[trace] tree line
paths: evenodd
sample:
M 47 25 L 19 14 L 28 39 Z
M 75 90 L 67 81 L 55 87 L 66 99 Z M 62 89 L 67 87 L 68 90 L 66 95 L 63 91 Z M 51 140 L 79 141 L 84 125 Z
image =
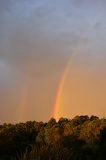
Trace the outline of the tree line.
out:
M 25 123 L 11 124 L 6 124 L 0 125 L 0 160 L 105 160 L 106 158 L 106 119 L 104 118 L 100 118 L 96 116 L 89 116 L 85 115 L 83 116 L 77 116 L 72 119 L 62 118 L 59 119 L 57 123 L 54 118 L 52 118 L 46 123 L 43 122 L 29 121 Z

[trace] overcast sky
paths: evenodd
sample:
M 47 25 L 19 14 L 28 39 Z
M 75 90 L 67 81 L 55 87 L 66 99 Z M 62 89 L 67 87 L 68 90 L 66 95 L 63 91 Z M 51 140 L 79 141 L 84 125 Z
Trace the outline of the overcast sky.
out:
M 84 70 L 83 73 L 87 73 L 87 71 L 95 73 L 96 80 L 101 77 L 100 81 L 106 78 L 105 75 L 106 68 L 105 64 L 106 60 L 106 13 L 106 0 L 35 0 L 0 0 L 0 122 L 13 122 L 31 120 L 40 120 L 47 121 L 51 116 L 53 110 L 53 106 L 55 97 L 57 90 L 64 68 L 68 62 L 71 55 L 75 52 L 77 53 L 73 73 L 76 67 L 78 74 L 78 68 L 82 68 L 80 70 Z M 67 112 L 71 114 L 73 108 L 69 108 Z M 102 96 L 105 94 L 105 90 L 103 91 L 100 89 Z M 103 109 L 102 115 L 106 113 L 105 107 Z M 103 108 L 106 103 L 104 97 L 103 102 Z M 100 85 L 99 81 L 96 85 Z M 67 92 L 71 95 L 70 91 Z M 103 73 L 101 76 L 101 70 Z

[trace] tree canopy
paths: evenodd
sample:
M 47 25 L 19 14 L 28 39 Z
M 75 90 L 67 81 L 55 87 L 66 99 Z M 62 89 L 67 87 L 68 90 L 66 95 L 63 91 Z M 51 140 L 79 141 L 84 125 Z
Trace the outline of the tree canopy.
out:
M 96 116 L 92 116 L 90 117 L 86 115 L 82 116 L 77 116 L 72 119 L 62 118 L 59 119 L 57 123 L 54 118 L 52 118 L 46 123 L 33 121 L 29 121 L 25 123 L 11 124 L 6 124 L 0 125 L 0 160 L 18 160 L 16 159 L 23 160 L 77 160 L 102 160 L 106 159 L 106 119 L 104 118 L 100 118 Z

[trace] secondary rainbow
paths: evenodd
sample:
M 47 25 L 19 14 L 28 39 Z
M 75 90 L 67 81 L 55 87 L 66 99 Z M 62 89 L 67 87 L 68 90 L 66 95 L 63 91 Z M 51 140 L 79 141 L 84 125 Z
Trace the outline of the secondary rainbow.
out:
M 24 117 L 26 113 L 25 113 L 27 108 L 28 98 L 28 85 L 27 81 L 23 83 L 25 84 L 22 85 L 21 91 L 21 95 L 20 93 L 21 97 L 20 95 L 19 108 L 19 117 L 18 121 L 21 122 L 23 121 L 25 117 Z

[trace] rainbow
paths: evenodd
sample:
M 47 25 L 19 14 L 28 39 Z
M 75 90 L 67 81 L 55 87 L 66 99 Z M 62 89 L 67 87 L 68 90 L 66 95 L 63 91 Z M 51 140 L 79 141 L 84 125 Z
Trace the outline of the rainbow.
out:
M 70 70 L 73 64 L 75 57 L 75 53 L 73 54 L 72 52 L 71 56 L 70 56 L 68 61 L 63 72 L 59 82 L 59 86 L 57 90 L 54 103 L 53 108 L 53 110 L 51 116 L 55 118 L 57 121 L 60 117 L 59 116 L 61 115 L 59 115 L 61 108 L 61 101 L 63 90 L 64 89 L 66 80 Z M 26 81 L 22 87 L 20 99 L 19 109 L 20 113 L 19 111 L 19 117 L 18 121 L 21 122 L 23 121 L 25 117 L 23 116 L 26 115 L 26 109 L 28 102 L 28 96 L 29 94 L 28 89 L 29 91 L 28 86 L 28 81 Z
M 19 103 L 20 101 L 19 108 L 19 116 L 18 121 L 21 122 L 25 119 L 24 118 L 23 116 L 25 115 L 25 111 L 28 101 L 28 86 L 27 81 L 23 83 L 25 84 L 22 86 L 21 94 L 20 99 Z
M 63 91 L 67 77 L 69 73 L 69 71 L 72 66 L 74 61 L 73 61 L 75 56 L 76 55 L 72 53 L 67 64 L 66 65 L 61 77 L 59 82 L 59 86 L 57 90 L 57 94 L 56 95 L 54 104 L 53 108 L 53 112 L 52 117 L 54 117 L 57 121 L 60 117 L 59 116 L 61 115 L 59 115 L 61 108 L 61 99 Z

